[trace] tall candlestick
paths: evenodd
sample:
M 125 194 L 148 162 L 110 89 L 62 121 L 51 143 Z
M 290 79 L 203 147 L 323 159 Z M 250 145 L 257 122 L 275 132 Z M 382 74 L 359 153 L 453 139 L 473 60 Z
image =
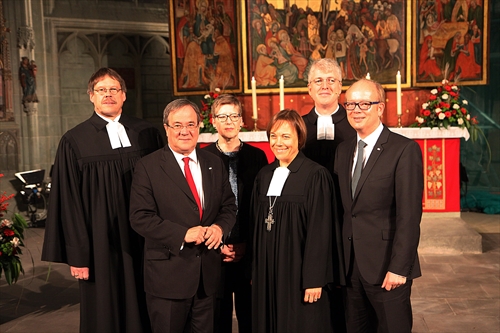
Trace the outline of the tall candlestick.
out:
M 258 116 L 257 110 L 257 106 L 256 89 L 256 81 L 254 77 L 253 76 L 251 81 L 252 97 L 253 115 L 253 119 L 256 120 L 257 120 Z
M 279 95 L 280 93 L 280 110 L 283 110 L 285 108 L 284 103 L 284 79 L 282 74 L 281 77 L 279 80 L 279 84 L 280 90 Z
M 402 115 L 401 95 L 401 76 L 400 71 L 398 71 L 396 77 L 397 91 L 396 89 L 397 107 L 397 115 Z

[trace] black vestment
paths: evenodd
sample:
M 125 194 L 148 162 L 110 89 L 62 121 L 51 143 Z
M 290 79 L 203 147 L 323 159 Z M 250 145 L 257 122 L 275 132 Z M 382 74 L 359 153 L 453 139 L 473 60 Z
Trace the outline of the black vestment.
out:
M 89 267 L 89 280 L 79 280 L 81 297 L 80 312 L 80 331 L 85 332 L 138 332 L 149 329 L 149 323 L 145 306 L 142 271 L 143 239 L 131 229 L 129 221 L 129 204 L 130 188 L 135 164 L 139 159 L 163 146 L 163 140 L 159 131 L 146 121 L 122 114 L 119 121 L 125 128 L 132 147 L 112 149 L 106 128 L 107 122 L 94 113 L 90 118 L 64 134 L 59 144 L 53 168 L 51 195 L 42 254 L 42 260 L 63 263 L 76 267 Z
M 250 226 L 249 218 L 250 204 L 255 177 L 262 167 L 268 164 L 267 157 L 263 151 L 246 143 L 242 143 L 240 149 L 237 153 L 237 173 L 238 209 L 235 226 L 225 241 L 226 244 L 247 243 L 246 252 L 243 258 L 238 262 L 223 262 L 221 268 L 221 284 L 218 292 L 215 325 L 215 332 L 232 332 L 233 312 L 233 296 L 236 315 L 238 320 L 238 330 L 240 332 L 251 332 L 251 248 L 248 234 Z M 216 142 L 204 148 L 222 159 L 229 175 L 230 169 L 230 158 L 216 147 Z M 236 237 L 232 232 L 237 229 Z
M 332 216 L 333 182 L 329 172 L 323 167 L 309 159 L 300 152 L 287 168 L 291 171 L 286 181 L 281 194 L 277 199 L 273 211 L 274 223 L 268 232 L 265 220 L 268 216 L 269 200 L 267 193 L 274 171 L 280 165 L 278 160 L 261 169 L 256 179 L 252 199 L 254 231 L 253 253 L 252 298 L 253 332 L 331 332 L 330 311 L 330 303 L 325 288 L 327 284 L 333 282 L 332 239 L 332 228 L 336 222 Z M 312 304 L 303 302 L 305 289 L 323 287 L 322 296 L 318 301 Z M 272 203 L 276 197 L 270 197 Z

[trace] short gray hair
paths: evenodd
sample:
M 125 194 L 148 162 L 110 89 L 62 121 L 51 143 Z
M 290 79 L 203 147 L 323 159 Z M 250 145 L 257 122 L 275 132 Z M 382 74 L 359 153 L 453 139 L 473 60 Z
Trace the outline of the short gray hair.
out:
M 189 100 L 184 98 L 180 98 L 182 99 L 177 99 L 169 103 L 165 108 L 163 112 L 163 124 L 167 124 L 169 114 L 174 111 L 178 110 L 186 106 L 191 106 L 195 112 L 197 116 L 197 118 L 198 124 L 201 120 L 201 115 L 199 107 L 196 104 Z
M 326 73 L 334 73 L 337 79 L 341 82 L 342 82 L 342 70 L 337 61 L 331 58 L 323 58 L 318 60 L 314 61 L 310 69 L 309 73 L 313 73 L 314 71 L 319 70 Z M 310 80 L 309 83 L 311 82 Z

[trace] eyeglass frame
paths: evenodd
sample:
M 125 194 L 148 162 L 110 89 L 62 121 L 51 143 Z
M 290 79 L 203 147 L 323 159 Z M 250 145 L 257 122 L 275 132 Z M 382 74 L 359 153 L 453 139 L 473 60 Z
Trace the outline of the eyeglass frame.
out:
M 227 122 L 227 119 L 230 119 L 233 123 L 237 121 L 241 118 L 241 114 L 235 113 L 228 115 L 227 114 L 223 114 L 215 115 L 214 118 L 215 118 L 222 123 Z M 233 117 L 236 117 L 234 120 Z M 224 120 L 220 119 L 223 118 L 224 118 Z
M 332 77 L 329 77 L 324 79 L 322 78 L 316 78 L 310 81 L 309 80 L 309 84 L 313 83 L 314 84 L 318 87 L 320 87 L 322 86 L 324 82 L 326 82 L 328 86 L 333 86 L 335 83 L 336 82 L 342 83 L 342 80 L 337 79 Z
M 164 124 L 169 128 L 171 128 L 174 132 L 179 133 L 185 128 L 189 131 L 193 131 L 197 129 L 199 127 L 199 123 L 195 124 L 196 123 L 190 123 L 186 125 L 183 125 L 179 123 L 177 123 L 172 126 L 171 127 L 168 123 Z
M 100 87 L 102 88 L 97 89 L 93 89 L 93 91 L 102 96 L 105 96 L 109 90 L 110 95 L 114 95 L 119 94 L 117 93 L 121 91 L 124 89 L 118 88 L 113 87 L 108 89 L 109 88 Z M 113 94 L 113 91 L 117 91 L 115 92 Z
M 352 112 L 356 109 L 356 105 L 361 111 L 366 111 L 370 110 L 373 105 L 376 105 L 382 103 L 381 101 L 363 101 L 359 102 L 346 102 L 345 101 L 344 106 L 347 112 L 348 111 Z M 348 104 L 352 104 L 355 106 L 351 109 L 348 108 Z M 362 108 L 361 105 L 361 103 L 367 103 L 363 105 L 367 105 L 366 108 Z

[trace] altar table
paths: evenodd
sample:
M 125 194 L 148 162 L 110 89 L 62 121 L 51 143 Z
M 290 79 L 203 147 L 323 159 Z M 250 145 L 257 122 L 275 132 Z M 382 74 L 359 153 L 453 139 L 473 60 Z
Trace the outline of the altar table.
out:
M 415 140 L 419 144 L 422 151 L 423 157 L 424 180 L 425 184 L 423 199 L 423 210 L 427 213 L 460 213 L 460 138 L 469 139 L 469 132 L 465 129 L 454 127 L 448 129 L 426 128 L 388 128 L 394 132 Z M 269 162 L 274 161 L 274 156 L 269 146 L 266 132 L 262 131 L 255 132 L 240 132 L 239 136 L 241 140 L 259 148 L 265 152 Z M 201 147 L 217 140 L 218 135 L 204 133 L 199 136 L 199 141 Z

